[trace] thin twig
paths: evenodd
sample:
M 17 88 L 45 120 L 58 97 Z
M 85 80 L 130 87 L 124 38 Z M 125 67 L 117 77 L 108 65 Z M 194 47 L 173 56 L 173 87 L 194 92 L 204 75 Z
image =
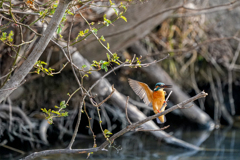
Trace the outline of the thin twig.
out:
M 172 93 L 172 91 L 170 91 L 170 92 L 165 100 L 165 104 L 164 102 L 160 110 L 161 111 L 164 106 L 166 107 L 167 106 L 167 102 L 169 98 Z
M 15 23 L 19 25 L 25 26 L 26 27 L 36 34 L 36 35 L 41 36 L 41 34 L 39 34 L 35 31 L 29 26 L 19 22 L 15 22 L 15 21 L 6 17 L 1 14 L 0 15 L 1 17 L 11 22 Z
M 172 92 L 171 90 L 167 97 L 165 101 L 167 102 L 169 98 L 172 93 Z
M 132 124 L 132 123 L 129 118 L 127 112 L 127 110 L 129 97 L 128 95 L 127 98 L 126 102 L 125 111 L 126 117 L 130 125 Z
M 23 14 L 29 15 L 33 15 L 40 16 L 40 14 L 38 13 L 30 12 L 26 12 L 14 10 L 11 10 L 12 13 Z M 0 9 L 0 12 L 9 12 L 9 10 L 7 9 Z M 52 16 L 50 15 L 45 15 L 48 17 L 52 18 Z
M 148 132 L 153 131 L 161 131 L 166 129 L 170 127 L 170 125 L 163 127 L 159 129 L 146 130 L 141 128 L 136 129 L 135 131 L 142 131 L 146 132 L 150 131 Z
M 87 2 L 76 10 L 74 14 L 76 14 L 76 12 L 80 11 L 82 9 L 87 5 L 93 1 L 94 0 L 91 0 Z
M 5 78 L 6 77 L 14 71 L 17 67 L 18 66 L 13 66 L 13 67 L 8 73 L 1 77 L 0 78 L 1 79 Z
M 161 59 L 157 60 L 155 60 L 152 62 L 141 64 L 137 64 L 127 63 L 126 62 L 124 66 L 134 66 L 141 67 L 139 66 L 143 67 L 147 67 L 152 64 L 157 63 L 166 59 L 171 55 L 169 53 L 168 55 Z
M 191 105 L 186 107 L 180 106 L 179 105 L 179 109 L 187 109 L 192 107 L 194 105 Z
M 114 85 L 112 85 L 112 91 L 107 98 L 106 97 L 103 101 L 96 105 L 93 106 L 98 107 L 99 107 L 109 99 L 112 95 L 116 89 L 115 90 Z M 93 103 L 92 102 L 92 104 L 93 104 Z
M 89 128 L 93 135 L 93 139 L 94 145 L 93 143 L 93 148 L 96 147 L 97 143 L 96 145 L 96 136 L 93 131 L 92 128 L 90 120 L 91 120 L 91 119 L 88 114 L 86 110 L 86 105 L 84 102 L 84 111 L 88 119 L 88 122 Z
M 3 144 L 1 145 L 0 143 L 0 147 L 1 146 L 8 149 L 19 153 L 23 155 L 25 154 L 25 152 L 16 148 L 14 148 L 10 146 Z
M 9 90 L 14 90 L 26 82 L 26 80 L 22 80 L 24 81 L 18 85 L 18 86 L 10 88 L 2 89 L 0 89 L 0 93 L 1 92 Z

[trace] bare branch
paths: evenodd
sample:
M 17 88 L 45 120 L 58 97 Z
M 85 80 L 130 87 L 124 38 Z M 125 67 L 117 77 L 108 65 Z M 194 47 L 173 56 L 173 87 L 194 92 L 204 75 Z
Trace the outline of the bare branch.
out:
M 141 128 L 136 129 L 135 131 L 142 131 L 146 132 L 155 131 L 161 131 L 166 129 L 170 127 L 170 125 L 163 127 L 159 129 L 146 130 Z
M 35 152 L 24 158 L 21 160 L 31 160 L 35 158 L 44 156 L 48 155 L 61 154 L 80 154 L 92 152 L 96 152 L 99 151 L 99 147 L 95 148 L 83 149 L 61 149 L 47 150 L 39 152 Z M 104 151 L 103 149 L 102 151 Z
M 112 95 L 116 89 L 115 90 L 114 85 L 112 85 L 112 91 L 107 98 L 106 97 L 103 101 L 96 105 L 93 106 L 98 107 L 99 107 L 109 99 Z M 92 104 L 93 104 L 93 103 L 92 102 Z
M 126 117 L 130 125 L 132 124 L 129 118 L 128 117 L 127 110 L 128 104 L 129 96 L 127 96 L 126 105 L 125 109 Z
M 40 16 L 40 14 L 39 13 L 29 12 L 18 11 L 16 10 L 11 10 L 12 13 L 23 14 L 29 15 L 33 15 Z M 0 9 L 0 12 L 9 12 L 9 10 L 7 9 Z M 52 16 L 50 15 L 48 15 L 46 16 L 52 18 Z

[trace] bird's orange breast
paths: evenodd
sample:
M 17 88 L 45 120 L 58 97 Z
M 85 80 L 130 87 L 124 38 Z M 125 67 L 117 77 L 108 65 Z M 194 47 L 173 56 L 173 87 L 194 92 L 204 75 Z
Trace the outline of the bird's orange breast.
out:
M 154 90 L 153 95 L 152 104 L 153 110 L 155 114 L 159 113 L 164 111 L 166 106 L 163 106 L 164 100 L 165 102 L 165 91 L 162 90 L 164 89 L 159 89 L 161 90 L 155 91 Z M 164 115 L 160 116 L 157 118 L 161 121 L 159 122 L 162 123 L 166 122 L 166 119 Z
M 163 109 L 162 107 L 165 100 L 165 92 L 161 89 L 162 90 L 154 91 L 153 93 L 152 106 L 155 114 L 156 114 L 165 110 L 165 106 Z M 164 120 L 164 118 L 163 120 L 164 116 L 160 116 L 159 118 L 162 123 Z M 160 112 L 161 107 L 162 109 Z

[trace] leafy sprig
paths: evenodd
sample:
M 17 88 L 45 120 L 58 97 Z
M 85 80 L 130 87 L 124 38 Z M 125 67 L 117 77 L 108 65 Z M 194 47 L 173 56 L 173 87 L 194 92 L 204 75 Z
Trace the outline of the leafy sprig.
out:
M 39 71 L 41 71 L 50 76 L 53 76 L 53 72 L 52 71 L 56 70 L 49 67 L 48 69 L 43 66 L 48 64 L 47 63 L 43 61 L 40 60 L 36 62 L 34 66 L 35 69 L 36 67 L 36 70 L 34 72 L 38 74 L 41 72 Z
M 65 101 L 61 101 L 60 103 L 60 107 L 56 106 L 54 107 L 59 110 L 54 110 L 48 109 L 48 110 L 45 108 L 41 108 L 41 109 L 45 114 L 46 118 L 44 119 L 48 120 L 49 125 L 50 124 L 53 124 L 53 118 L 58 117 L 64 117 L 68 116 L 68 112 L 67 112 L 63 110 L 67 107 L 67 103 L 66 105 Z

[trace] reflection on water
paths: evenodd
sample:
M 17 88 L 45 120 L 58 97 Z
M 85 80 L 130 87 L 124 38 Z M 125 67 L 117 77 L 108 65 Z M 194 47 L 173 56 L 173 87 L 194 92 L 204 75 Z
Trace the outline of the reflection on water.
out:
M 226 127 L 218 130 L 211 131 L 193 131 L 186 129 L 179 129 L 173 133 L 173 135 L 192 144 L 199 146 L 204 149 L 201 151 L 192 151 L 167 145 L 163 143 L 155 138 L 151 134 L 145 133 L 134 133 L 126 135 L 116 140 L 114 145 L 110 149 L 109 147 L 109 152 L 94 153 L 89 159 L 99 160 L 101 159 L 114 160 L 118 160 L 122 159 L 127 160 L 160 160 L 158 159 L 176 160 L 226 160 L 224 159 L 231 160 L 240 159 L 240 129 L 235 127 Z M 78 159 L 86 159 L 87 155 L 61 155 L 57 156 L 42 157 L 38 159 L 50 160 L 57 159 L 70 159 L 74 160 Z M 92 146 L 92 140 L 85 140 L 83 141 L 78 141 L 74 147 L 75 148 L 84 148 Z

